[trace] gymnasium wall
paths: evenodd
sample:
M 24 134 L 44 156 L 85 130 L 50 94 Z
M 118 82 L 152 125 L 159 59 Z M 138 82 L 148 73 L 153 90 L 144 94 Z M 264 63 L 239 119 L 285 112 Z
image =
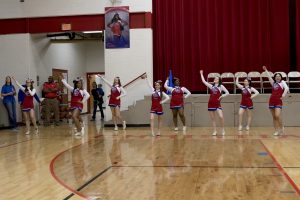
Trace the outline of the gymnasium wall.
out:
M 207 108 L 207 103 L 210 95 L 204 95 L 194 94 L 185 100 L 185 111 L 186 123 L 188 127 L 211 127 L 211 122 Z M 150 115 L 149 113 L 151 105 L 151 96 L 144 98 L 146 100 L 138 101 L 135 106 L 131 106 L 128 111 L 123 111 L 122 116 L 128 123 L 133 125 L 150 124 Z M 269 127 L 273 126 L 272 119 L 268 106 L 268 102 L 270 94 L 261 94 L 254 99 L 254 106 L 252 122 L 252 127 Z M 300 111 L 300 94 L 288 94 L 284 100 L 283 115 L 283 122 L 286 127 L 292 126 L 296 127 L 299 126 L 299 120 L 296 116 Z M 238 113 L 241 99 L 241 95 L 238 94 L 234 95 L 230 95 L 223 99 L 221 104 L 223 109 L 225 122 L 225 126 L 228 127 L 238 126 Z M 164 112 L 163 119 L 163 125 L 172 128 L 174 127 L 172 119 L 172 113 L 170 109 L 169 101 L 163 105 Z M 179 118 L 178 117 L 179 127 L 182 126 Z
M 150 80 L 152 80 L 153 72 L 152 55 L 152 29 L 130 29 L 131 45 L 130 49 L 107 50 L 103 48 L 103 44 L 89 43 L 64 43 L 66 44 L 50 43 L 44 34 L 38 35 L 18 35 L 0 36 L 0 42 L 2 39 L 9 48 L 1 48 L 0 53 L 5 50 L 9 56 L 3 56 L 4 61 L 1 60 L 0 65 L 6 70 L 5 63 L 11 63 L 14 67 L 9 71 L 5 72 L 1 75 L 0 80 L 4 80 L 4 75 L 12 72 L 18 74 L 16 77 L 22 78 L 26 77 L 20 69 L 20 65 L 26 63 L 29 67 L 24 68 L 25 72 L 34 77 L 38 74 L 43 82 L 51 72 L 52 68 L 60 68 L 69 70 L 69 77 L 72 78 L 83 75 L 87 72 L 101 72 L 105 71 L 106 76 L 110 81 L 116 76 L 120 76 L 124 85 L 142 73 L 147 72 Z M 62 1 L 54 0 L 50 1 L 40 0 L 25 0 L 24 4 L 18 1 L 4 0 L 0 2 L 0 19 L 30 17 L 57 16 L 99 14 L 104 12 L 104 8 L 112 5 L 111 0 L 90 0 L 86 1 L 78 0 L 68 0 Z M 126 109 L 130 105 L 134 104 L 135 101 L 143 98 L 149 89 L 144 85 L 140 85 L 138 81 L 128 87 L 128 96 L 123 99 L 123 105 L 122 109 Z M 130 6 L 130 12 L 152 12 L 152 0 L 122 0 L 122 3 L 116 3 L 115 6 Z M 9 46 L 10 40 L 14 40 L 21 37 L 19 45 L 17 40 L 13 46 Z M 20 51 L 22 60 L 17 64 L 13 65 L 20 58 L 14 52 Z M 106 112 L 109 120 L 110 112 Z M 28 52 L 22 55 L 21 52 Z M 107 90 L 106 94 L 110 93 Z
M 23 3 L 19 2 L 19 0 L 1 0 L 0 5 L 0 18 L 15 18 L 30 17 L 53 16 L 80 15 L 91 14 L 95 14 L 104 13 L 104 8 L 107 7 L 112 6 L 111 0 L 63 0 L 65 1 L 57 0 L 27 0 Z M 130 12 L 138 12 L 145 11 L 152 12 L 152 0 L 122 0 L 122 3 L 118 3 L 114 4 L 116 6 L 121 5 L 125 5 L 130 7 Z
M 80 76 L 86 79 L 86 72 L 104 72 L 104 48 L 102 42 L 91 42 L 91 41 L 71 43 L 53 43 L 43 34 L 32 35 L 26 34 L 17 34 L 15 35 L 0 35 L 0 65 L 1 71 L 0 78 L 2 86 L 7 75 L 15 76 L 15 78 L 21 82 L 24 82 L 27 77 L 32 78 L 35 82 L 35 86 L 39 95 L 41 95 L 41 89 L 43 82 L 47 81 L 48 76 L 52 74 L 52 68 L 63 69 L 68 70 L 70 84 L 74 78 Z M 0 114 L 1 118 L 5 120 L 4 124 L 7 123 L 6 111 Z M 37 86 L 37 75 L 40 81 L 39 86 Z M 2 103 L 0 103 L 0 110 L 4 109 Z M 20 122 L 20 112 L 18 112 L 18 119 Z M 38 111 L 36 116 L 39 116 Z

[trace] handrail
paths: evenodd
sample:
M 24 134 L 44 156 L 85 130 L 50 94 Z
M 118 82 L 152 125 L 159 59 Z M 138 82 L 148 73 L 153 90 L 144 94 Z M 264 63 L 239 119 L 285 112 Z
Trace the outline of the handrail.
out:
M 131 84 L 139 79 L 143 76 L 147 74 L 146 73 L 145 71 L 144 73 L 140 75 L 131 81 L 127 83 L 123 86 L 124 88 L 129 86 Z M 106 96 L 109 98 L 111 95 Z
M 141 78 L 142 76 L 146 75 L 146 72 L 144 72 L 144 73 L 140 75 L 134 79 L 123 86 L 124 88 L 129 86 L 130 85 L 134 82 Z

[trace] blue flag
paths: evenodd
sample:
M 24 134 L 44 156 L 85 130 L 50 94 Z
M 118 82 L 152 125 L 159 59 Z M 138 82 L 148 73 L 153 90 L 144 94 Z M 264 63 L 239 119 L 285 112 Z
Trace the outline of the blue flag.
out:
M 169 71 L 169 75 L 168 86 L 170 87 L 174 87 L 173 81 L 172 70 Z M 169 91 L 167 91 L 167 94 L 171 94 L 171 92 Z

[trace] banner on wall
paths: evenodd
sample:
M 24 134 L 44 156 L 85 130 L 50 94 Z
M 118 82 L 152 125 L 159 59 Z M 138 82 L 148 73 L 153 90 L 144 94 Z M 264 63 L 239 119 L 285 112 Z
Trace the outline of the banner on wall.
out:
M 130 44 L 129 23 L 129 8 L 128 6 L 124 6 L 122 7 L 106 7 L 105 10 L 105 44 L 107 49 L 122 48 L 130 48 Z

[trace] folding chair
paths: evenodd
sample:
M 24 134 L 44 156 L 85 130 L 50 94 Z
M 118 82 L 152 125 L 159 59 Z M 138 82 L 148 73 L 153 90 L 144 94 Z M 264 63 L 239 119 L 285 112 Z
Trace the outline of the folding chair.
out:
M 300 83 L 300 72 L 296 71 L 292 71 L 288 73 L 288 79 L 287 77 L 288 81 L 287 82 L 291 91 L 291 89 L 294 90 L 300 89 L 299 85 Z
M 251 80 L 252 87 L 253 87 L 261 92 L 259 93 L 262 93 L 262 81 L 261 74 L 258 72 L 256 71 L 252 71 L 248 73 L 248 78 L 252 79 Z
M 225 86 L 228 85 L 233 87 L 227 88 L 229 87 L 226 87 L 229 91 L 231 88 L 234 93 L 235 89 L 235 78 L 234 74 L 229 72 L 224 72 L 226 73 L 222 73 L 221 76 L 222 80 L 222 84 Z

